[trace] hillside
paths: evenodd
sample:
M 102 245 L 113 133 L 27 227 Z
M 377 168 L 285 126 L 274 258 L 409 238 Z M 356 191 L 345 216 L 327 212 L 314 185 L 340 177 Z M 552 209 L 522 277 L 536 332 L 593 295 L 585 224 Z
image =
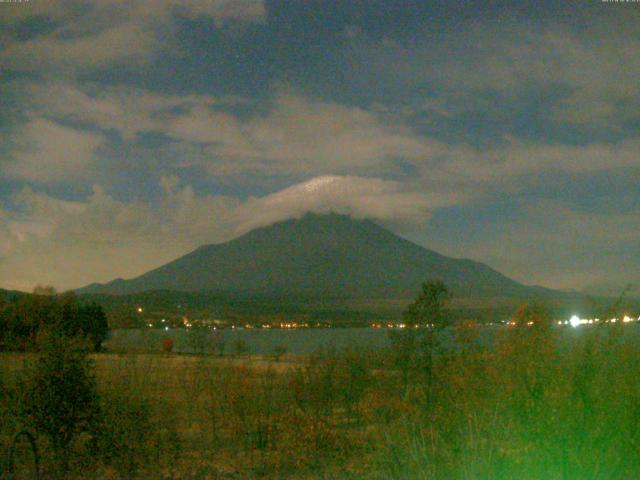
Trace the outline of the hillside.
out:
M 29 294 L 20 291 L 1 289 L 0 287 L 0 301 L 13 301 L 25 296 Z
M 308 214 L 299 219 L 285 221 L 252 231 L 229 242 L 202 246 L 192 252 L 165 265 L 130 280 L 119 279 L 105 284 L 93 284 L 78 291 L 82 293 L 125 294 L 154 290 L 230 293 L 237 295 L 302 296 L 348 298 L 409 298 L 414 296 L 420 285 L 425 279 L 441 279 L 460 297 L 524 297 L 553 294 L 552 290 L 525 286 L 476 261 L 451 258 L 417 245 L 400 237 L 368 220 L 355 220 L 347 216 L 334 214 L 324 215 Z

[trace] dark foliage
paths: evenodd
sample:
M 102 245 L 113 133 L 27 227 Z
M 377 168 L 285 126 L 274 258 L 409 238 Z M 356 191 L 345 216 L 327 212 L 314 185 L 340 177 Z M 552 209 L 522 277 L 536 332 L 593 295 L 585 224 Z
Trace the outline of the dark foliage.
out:
M 403 311 L 404 329 L 399 331 L 390 331 L 390 336 L 394 363 L 401 375 L 403 389 L 406 390 L 412 376 L 419 376 L 430 382 L 433 372 L 434 356 L 437 352 L 439 345 L 439 337 L 438 332 L 451 325 L 449 319 L 445 313 L 445 307 L 451 296 L 447 286 L 441 281 L 431 281 L 423 283 L 421 291 L 414 301 Z
M 422 289 L 420 293 L 413 303 L 411 303 L 403 313 L 403 318 L 408 327 L 432 327 L 436 329 L 441 329 L 449 325 L 444 310 L 446 303 L 450 300 L 451 296 L 450 292 L 446 285 L 441 281 L 429 281 L 422 284 Z
M 109 329 L 106 316 L 101 306 L 95 303 L 80 303 L 75 295 L 70 292 L 58 295 L 51 289 L 44 289 L 40 287 L 31 295 L 26 295 L 0 302 L 0 343 L 9 349 L 20 350 L 26 350 L 36 348 L 41 340 L 48 334 L 60 335 L 68 337 L 83 337 L 90 341 L 95 351 L 99 351 L 103 342 L 107 337 Z
M 98 413 L 98 400 L 92 362 L 88 357 L 88 351 L 79 339 L 52 334 L 46 336 L 41 345 L 42 351 L 39 358 L 27 371 L 21 385 L 21 416 L 26 424 L 33 428 L 38 433 L 47 437 L 60 460 L 63 470 L 68 468 L 67 448 L 78 433 L 89 430 L 89 426 Z

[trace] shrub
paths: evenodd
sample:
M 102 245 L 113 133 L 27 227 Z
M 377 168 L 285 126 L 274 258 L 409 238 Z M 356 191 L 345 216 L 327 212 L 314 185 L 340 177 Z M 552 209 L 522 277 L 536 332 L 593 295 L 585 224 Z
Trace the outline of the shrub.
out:
M 281 345 L 277 345 L 274 349 L 274 357 L 276 361 L 280 361 L 281 357 L 286 354 L 288 350 L 286 346 Z
M 97 414 L 99 409 L 92 361 L 88 358 L 86 344 L 77 339 L 49 334 L 43 342 L 41 355 L 32 366 L 28 368 L 21 386 L 21 415 L 26 424 L 33 427 L 35 431 L 48 437 L 64 471 L 68 468 L 68 449 L 75 436 L 82 431 L 87 431 L 90 424 Z
M 223 356 L 226 347 L 225 340 L 223 334 L 219 331 L 215 331 L 211 336 L 211 347 L 213 352 L 219 356 Z
M 212 339 L 208 329 L 204 327 L 196 327 L 191 328 L 187 333 L 187 341 L 190 348 L 193 353 L 197 355 L 202 355 L 206 352 L 207 348 L 211 343 Z
M 246 355 L 249 353 L 249 347 L 247 343 L 242 339 L 238 339 L 235 344 L 234 348 L 235 352 L 235 354 L 239 356 Z
M 95 352 L 101 351 L 102 344 L 107 338 L 109 331 L 106 314 L 105 313 L 101 306 L 95 303 L 91 303 L 86 305 L 81 305 L 78 309 L 78 316 L 82 331 L 91 341 Z
M 173 349 L 174 345 L 173 339 L 169 337 L 164 337 L 162 341 L 162 350 L 167 353 L 171 353 Z
M 339 367 L 336 373 L 338 383 L 337 387 L 338 395 L 346 409 L 348 417 L 352 420 L 356 418 L 358 413 L 358 405 L 364 396 L 371 383 L 371 377 L 368 364 L 368 357 L 364 352 L 354 351 L 341 353 L 339 360 Z

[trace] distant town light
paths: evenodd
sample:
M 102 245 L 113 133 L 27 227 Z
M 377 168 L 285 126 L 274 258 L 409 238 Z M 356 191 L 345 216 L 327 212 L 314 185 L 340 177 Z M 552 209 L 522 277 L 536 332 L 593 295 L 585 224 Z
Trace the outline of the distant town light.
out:
M 569 321 L 571 326 L 575 328 L 579 326 L 582 323 L 580 318 L 576 315 L 573 315 L 570 319 Z
M 138 313 L 142 313 L 143 312 L 143 308 L 142 307 L 138 307 L 137 310 Z

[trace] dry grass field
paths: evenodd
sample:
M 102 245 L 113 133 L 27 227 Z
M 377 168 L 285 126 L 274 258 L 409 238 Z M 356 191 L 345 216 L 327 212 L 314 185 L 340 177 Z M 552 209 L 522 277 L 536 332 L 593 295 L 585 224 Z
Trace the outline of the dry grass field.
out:
M 638 478 L 640 468 L 640 350 L 617 327 L 585 328 L 577 335 L 572 330 L 519 327 L 505 328 L 490 352 L 478 346 L 476 325 L 460 325 L 456 331 L 457 351 L 440 353 L 431 364 L 420 350 L 328 353 L 296 358 L 191 356 L 174 354 L 91 354 L 100 401 L 101 429 L 96 441 L 89 432 L 80 432 L 69 446 L 69 470 L 60 474 L 46 435 L 38 436 L 44 478 L 157 479 L 326 479 L 619 479 Z M 37 354 L 1 353 L 0 374 L 0 450 L 5 451 L 12 435 L 21 428 L 19 385 Z M 28 471 L 27 453 L 21 457 Z

